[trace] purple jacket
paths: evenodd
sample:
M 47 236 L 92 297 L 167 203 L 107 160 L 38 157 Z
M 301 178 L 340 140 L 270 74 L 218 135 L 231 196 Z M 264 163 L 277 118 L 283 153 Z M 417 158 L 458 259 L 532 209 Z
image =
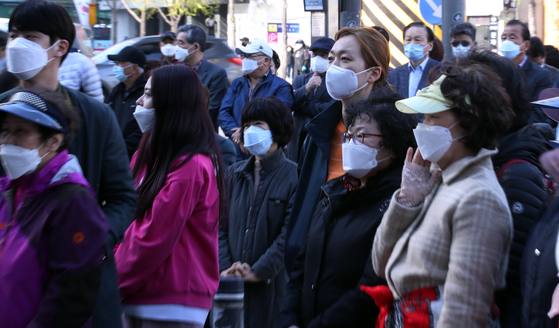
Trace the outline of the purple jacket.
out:
M 77 159 L 64 150 L 52 159 L 41 171 L 11 181 L 6 175 L 0 178 L 0 280 L 0 326 L 13 328 L 36 327 L 88 327 L 100 283 L 102 265 L 105 255 L 103 246 L 109 227 L 109 223 L 94 199 L 92 191 L 82 173 Z

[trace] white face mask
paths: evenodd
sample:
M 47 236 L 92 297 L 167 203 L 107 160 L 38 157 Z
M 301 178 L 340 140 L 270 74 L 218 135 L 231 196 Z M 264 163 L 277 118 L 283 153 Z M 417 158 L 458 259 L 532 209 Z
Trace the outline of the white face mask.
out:
M 440 126 L 430 126 L 422 123 L 418 123 L 417 127 L 413 130 L 417 144 L 422 156 L 424 159 L 433 163 L 438 163 L 439 161 L 449 149 L 453 141 L 455 141 L 463 137 L 452 138 L 450 130 L 459 123 L 457 122 L 448 128 Z
M 329 63 L 329 61 L 319 56 L 317 56 L 311 58 L 311 70 L 316 73 L 321 74 L 327 71 L 327 67 Z
M 15 75 L 19 80 L 28 80 L 36 76 L 50 61 L 54 60 L 55 57 L 48 59 L 48 51 L 58 44 L 60 40 L 56 42 L 49 48 L 45 49 L 37 43 L 33 42 L 21 37 L 18 37 L 9 42 L 6 48 L 6 54 L 7 70 Z
M 137 105 L 135 110 L 133 114 L 143 134 L 151 130 L 155 116 L 155 113 L 154 109 L 147 109 L 139 105 Z
M 520 50 L 521 45 L 516 44 L 513 42 L 509 40 L 504 40 L 506 41 L 503 41 L 499 50 L 501 52 L 502 56 L 511 60 L 515 58 L 519 55 L 521 51 Z
M 175 55 L 176 51 L 176 47 L 174 45 L 170 44 L 167 44 L 161 47 L 160 48 L 160 49 L 163 55 L 167 57 L 171 57 Z
M 197 51 L 198 49 L 193 50 L 195 51 L 189 52 L 189 51 L 191 48 L 195 46 L 196 45 L 193 45 L 187 49 L 184 49 L 182 48 L 178 45 L 176 45 L 175 48 L 175 57 L 178 61 L 182 62 L 190 55 Z
M 375 68 L 373 67 L 357 73 L 349 69 L 345 69 L 335 65 L 331 65 L 327 72 L 326 77 L 327 90 L 329 94 L 333 99 L 338 100 L 346 99 L 351 97 L 356 92 L 362 89 L 367 86 L 368 82 L 367 82 L 362 86 L 358 88 L 358 80 L 357 75 L 361 74 Z
M 4 144 L 0 145 L 0 161 L 6 173 L 11 180 L 14 180 L 24 175 L 32 174 L 40 164 L 42 159 L 51 152 L 47 152 L 43 157 L 39 157 L 39 150 L 44 143 L 39 148 L 31 150 L 11 144 Z
M 377 167 L 378 163 L 390 159 L 387 157 L 377 161 L 378 150 L 379 151 L 385 147 L 381 147 L 380 149 L 372 148 L 364 144 L 357 145 L 351 140 L 350 142 L 342 144 L 343 168 L 347 173 L 356 178 L 360 179 L 368 174 L 373 168 Z
M 262 59 L 258 61 L 251 59 L 247 58 L 243 58 L 245 59 L 242 59 L 242 69 L 244 73 L 245 74 L 249 74 L 255 71 L 258 67 L 262 66 L 263 65 L 258 65 L 259 62 L 265 59 L 266 58 L 262 58 Z
M 256 126 L 252 126 L 244 131 L 244 147 L 248 149 L 251 154 L 259 156 L 263 156 L 267 154 L 273 142 L 272 134 L 270 130 L 265 130 Z
M 467 57 L 471 49 L 471 46 L 463 47 L 461 44 L 456 47 L 452 47 L 453 55 L 456 57 Z

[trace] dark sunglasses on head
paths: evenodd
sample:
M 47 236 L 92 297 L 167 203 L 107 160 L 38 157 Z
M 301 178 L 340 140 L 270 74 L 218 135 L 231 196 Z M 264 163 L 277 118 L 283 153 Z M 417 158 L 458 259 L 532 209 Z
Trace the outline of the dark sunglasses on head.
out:
M 463 41 L 455 41 L 451 42 L 451 44 L 453 47 L 457 47 L 461 44 L 463 47 L 467 47 L 470 46 L 470 42 L 466 40 L 461 40 Z

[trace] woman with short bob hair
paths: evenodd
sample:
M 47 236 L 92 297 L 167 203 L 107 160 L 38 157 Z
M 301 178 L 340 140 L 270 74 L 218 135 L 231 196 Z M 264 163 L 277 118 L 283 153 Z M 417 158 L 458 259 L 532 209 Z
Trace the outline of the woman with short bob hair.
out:
M 368 28 L 353 28 L 345 27 L 336 32 L 335 43 L 328 56 L 329 67 L 326 73 L 327 91 L 334 100 L 326 108 L 306 125 L 308 135 L 301 150 L 299 158 L 300 179 L 292 207 L 292 211 L 288 225 L 286 244 L 286 267 L 289 272 L 306 238 L 313 212 L 322 195 L 321 187 L 326 183 L 345 174 L 342 163 L 342 146 L 339 138 L 347 129 L 343 122 L 342 115 L 352 102 L 368 98 L 371 93 L 385 85 L 390 61 L 390 53 L 387 40 L 381 33 L 374 29 Z
M 202 83 L 194 70 L 184 65 L 174 65 L 156 69 L 146 84 L 143 96 L 137 100 L 137 107 L 134 115 L 144 133 L 138 150 L 132 159 L 131 166 L 139 196 L 137 209 L 132 222 L 115 254 L 126 327 L 167 327 L 172 322 L 177 327 L 202 327 L 206 319 L 219 283 L 218 260 L 218 234 L 219 218 L 223 223 L 226 217 L 225 206 L 226 194 L 220 153 L 212 123 L 208 112 Z
M 441 77 L 414 97 L 396 102 L 396 107 L 404 113 L 424 115 L 424 123 L 419 123 L 414 132 L 418 147 L 416 153 L 410 148 L 407 154 L 403 171 L 401 188 L 395 192 L 382 222 L 376 233 L 373 249 L 373 264 L 376 273 L 387 280 L 389 289 L 383 286 L 369 289 L 369 293 L 382 307 L 378 325 L 389 327 L 457 327 L 465 324 L 469 327 L 493 327 L 498 324 L 498 313 L 494 311 L 494 292 L 505 285 L 508 251 L 512 235 L 512 220 L 505 195 L 496 178 L 491 160 L 501 133 L 507 131 L 514 118 L 508 95 L 500 85 L 500 79 L 488 67 L 477 64 L 463 67 L 447 64 L 441 71 Z M 431 175 L 430 166 L 435 170 Z
M 278 327 L 278 319 L 287 280 L 287 275 L 284 264 L 285 223 L 289 212 L 288 204 L 295 191 L 297 184 L 297 165 L 286 158 L 283 148 L 290 140 L 294 130 L 291 110 L 277 98 L 271 97 L 254 99 L 246 104 L 241 114 L 242 137 L 244 145 L 252 155 L 249 159 L 234 164 L 227 170 L 230 211 L 229 223 L 221 227 L 219 240 L 220 250 L 220 270 L 223 277 L 242 277 L 245 282 L 244 297 L 245 328 Z
M 349 129 L 341 137 L 345 175 L 327 182 L 321 189 L 323 194 L 314 211 L 307 238 L 296 261 L 288 284 L 280 319 L 280 328 L 335 327 L 374 327 L 378 308 L 370 297 L 359 288 L 361 284 L 376 285 L 384 283 L 373 272 L 370 254 L 374 236 L 393 193 L 399 188 L 405 155 L 409 147 L 416 147 L 412 129 L 418 124 L 415 116 L 403 114 L 396 109 L 394 103 L 402 98 L 390 86 L 377 90 L 367 99 L 354 102 L 346 109 L 344 120 Z
M 0 119 L 2 127 L 0 137 L 0 160 L 6 174 L 0 178 L 0 275 L 0 322 L 2 327 L 20 328 L 29 327 L 83 327 L 90 321 L 101 282 L 102 266 L 106 256 L 104 244 L 109 228 L 109 223 L 94 197 L 94 193 L 85 178 L 77 158 L 69 153 L 68 149 L 79 124 L 77 114 L 60 93 L 42 89 L 18 90 L 10 99 L 10 103 L 0 104 Z

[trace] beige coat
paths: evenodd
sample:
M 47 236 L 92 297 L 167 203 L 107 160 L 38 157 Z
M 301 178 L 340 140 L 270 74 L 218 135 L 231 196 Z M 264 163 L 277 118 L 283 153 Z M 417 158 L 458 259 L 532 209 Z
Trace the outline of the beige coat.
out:
M 395 194 L 375 236 L 373 250 L 373 265 L 377 274 L 386 279 L 395 299 L 418 288 L 444 284 L 443 305 L 437 327 L 487 327 L 491 325 L 488 319 L 495 289 L 504 287 L 509 247 L 512 237 L 512 219 L 504 192 L 498 182 L 492 167 L 491 156 L 498 152 L 483 149 L 474 157 L 466 157 L 452 164 L 442 172 L 442 180 L 425 199 L 424 203 L 414 208 L 404 207 L 396 201 L 399 190 Z

